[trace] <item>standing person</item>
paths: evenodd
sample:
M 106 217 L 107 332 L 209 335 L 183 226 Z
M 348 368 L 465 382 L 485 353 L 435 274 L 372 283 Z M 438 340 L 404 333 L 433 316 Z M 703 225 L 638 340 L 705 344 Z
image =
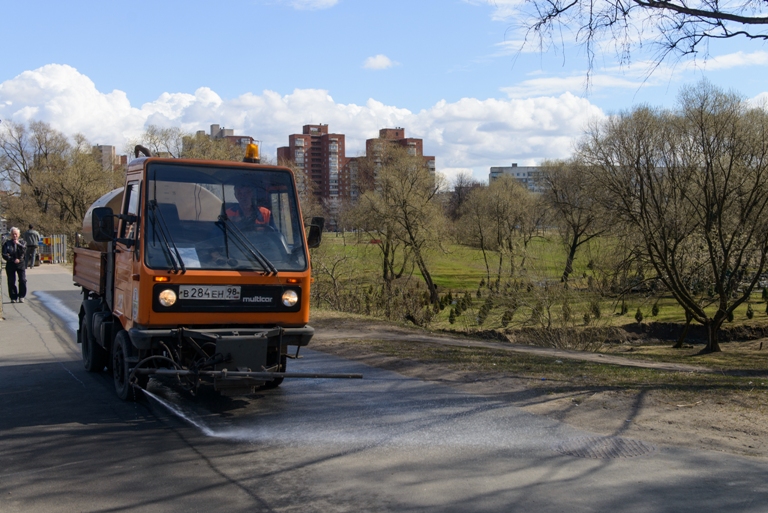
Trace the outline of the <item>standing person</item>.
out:
M 35 266 L 36 255 L 41 237 L 39 233 L 34 228 L 32 224 L 29 224 L 29 229 L 25 231 L 22 237 L 26 245 L 26 252 L 25 256 L 26 260 L 26 268 L 31 269 Z
M 17 227 L 12 227 L 10 232 L 12 236 L 2 244 L 2 257 L 6 264 L 6 269 L 8 288 L 8 292 L 12 303 L 16 302 L 23 303 L 26 295 L 25 251 L 26 247 L 25 242 L 20 239 L 20 231 Z M 16 282 L 18 277 L 19 282 L 18 289 Z

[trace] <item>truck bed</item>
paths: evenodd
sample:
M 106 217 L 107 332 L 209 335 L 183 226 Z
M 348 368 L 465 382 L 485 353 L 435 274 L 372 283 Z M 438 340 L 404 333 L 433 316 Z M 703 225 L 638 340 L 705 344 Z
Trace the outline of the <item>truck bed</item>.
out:
M 99 251 L 85 248 L 74 248 L 73 273 L 73 279 L 76 284 L 96 293 L 103 296 L 105 290 L 105 272 L 106 254 Z

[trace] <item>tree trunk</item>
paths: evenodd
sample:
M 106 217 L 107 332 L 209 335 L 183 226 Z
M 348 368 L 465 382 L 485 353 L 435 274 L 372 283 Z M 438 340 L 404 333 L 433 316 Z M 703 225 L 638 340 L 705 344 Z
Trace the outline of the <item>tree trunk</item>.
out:
M 390 276 L 391 267 L 390 262 L 389 245 L 389 241 L 386 241 L 382 247 L 383 259 L 382 278 L 387 287 L 391 281 Z
M 510 244 L 509 250 L 510 252 L 510 260 L 509 267 L 510 277 L 514 277 L 516 273 L 515 258 L 515 254 L 514 247 Z
M 682 348 L 685 341 L 689 332 L 690 326 L 693 318 L 690 313 L 686 312 L 686 322 L 684 326 L 683 330 L 678 340 L 672 347 L 675 348 Z
M 421 273 L 428 288 L 430 296 L 430 300 L 432 304 L 435 304 L 439 301 L 439 297 L 437 292 L 437 288 L 432 279 L 431 275 L 428 270 L 425 263 L 422 258 L 420 254 L 415 255 L 417 265 Z
M 562 281 L 567 283 L 569 275 L 573 272 L 573 264 L 575 257 L 576 251 L 578 247 L 578 241 L 575 237 L 571 243 L 565 267 L 562 277 Z
M 503 264 L 503 247 L 499 246 L 499 264 L 497 274 L 498 281 L 499 280 L 501 279 Z M 488 286 L 489 290 L 491 288 L 490 279 L 488 281 Z
M 718 331 L 725 318 L 717 320 L 718 316 L 716 313 L 715 319 L 709 319 L 705 325 L 707 333 L 707 345 L 699 354 L 707 354 L 709 353 L 722 352 L 718 341 Z
M 481 249 L 483 256 L 486 268 L 486 280 L 490 282 L 490 269 L 488 260 L 487 253 L 483 239 L 481 237 Z

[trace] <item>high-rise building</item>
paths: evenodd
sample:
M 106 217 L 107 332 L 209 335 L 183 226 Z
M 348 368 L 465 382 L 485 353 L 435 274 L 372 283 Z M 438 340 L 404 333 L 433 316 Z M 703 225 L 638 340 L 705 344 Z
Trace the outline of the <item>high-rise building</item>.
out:
M 292 164 L 314 183 L 316 196 L 325 202 L 332 213 L 342 200 L 356 200 L 360 193 L 374 186 L 376 178 L 376 170 L 363 169 L 359 164 L 361 157 L 347 158 L 345 154 L 345 135 L 329 133 L 328 124 L 304 125 L 302 133 L 289 135 L 289 145 L 277 149 L 278 164 Z M 435 172 L 435 156 L 423 156 L 423 140 L 415 138 L 406 138 L 404 128 L 384 128 L 379 131 L 379 138 L 366 140 L 366 157 L 376 156 L 383 144 L 393 144 L 405 147 L 410 155 L 423 157 L 425 166 L 433 176 Z
M 422 157 L 426 168 L 433 177 L 435 173 L 435 156 L 423 156 L 423 140 L 418 138 L 406 138 L 404 128 L 399 127 L 395 128 L 384 128 L 379 130 L 379 137 L 366 140 L 366 158 L 371 157 L 375 159 L 381 152 L 384 144 L 398 145 L 406 149 L 409 155 Z M 357 159 L 349 159 L 348 165 L 350 181 L 350 196 L 354 199 L 361 193 L 375 185 L 377 178 L 377 165 L 372 169 L 361 170 Z
M 320 200 L 324 200 L 332 211 L 342 198 L 348 197 L 348 177 L 345 171 L 347 160 L 345 154 L 345 135 L 329 133 L 328 125 L 324 124 L 303 126 L 302 133 L 289 135 L 289 145 L 277 148 L 277 156 L 278 164 L 291 163 L 314 183 L 314 193 Z

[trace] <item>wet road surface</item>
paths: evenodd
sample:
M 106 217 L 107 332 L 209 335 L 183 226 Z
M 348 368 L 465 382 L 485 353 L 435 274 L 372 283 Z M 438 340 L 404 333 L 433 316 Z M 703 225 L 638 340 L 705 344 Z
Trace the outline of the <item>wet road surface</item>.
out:
M 662 447 L 619 439 L 608 440 L 523 411 L 495 398 L 483 398 L 309 350 L 302 350 L 303 359 L 289 362 L 289 371 L 363 373 L 364 380 L 287 379 L 281 388 L 242 398 L 221 398 L 207 391 L 196 399 L 152 379 L 149 391 L 159 399 L 146 398 L 136 405 L 117 400 L 109 376 L 84 372 L 74 334 L 80 297 L 69 276 L 52 268 L 30 271 L 30 298 L 24 305 L 11 305 L 4 297 L 5 320 L 0 330 L 0 511 L 358 511 L 626 511 L 637 512 L 726 510 L 744 512 L 766 511 L 768 460 Z

